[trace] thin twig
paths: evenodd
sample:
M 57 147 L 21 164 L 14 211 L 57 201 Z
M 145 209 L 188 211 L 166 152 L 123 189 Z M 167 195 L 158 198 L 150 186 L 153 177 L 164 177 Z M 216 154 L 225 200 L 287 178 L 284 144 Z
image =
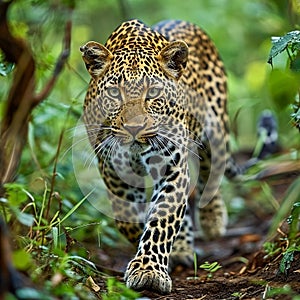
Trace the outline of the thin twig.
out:
M 64 46 L 62 51 L 58 59 L 52 76 L 43 90 L 40 94 L 35 97 L 35 101 L 39 102 L 47 96 L 53 88 L 54 85 L 57 79 L 59 74 L 62 70 L 70 54 L 71 36 L 71 31 L 72 27 L 71 16 L 72 11 L 70 8 L 70 13 L 69 20 L 66 22 L 64 40 Z M 52 195 L 54 191 L 55 182 L 57 173 L 56 171 L 57 167 L 58 159 L 61 148 L 63 137 L 65 131 L 64 127 L 61 133 L 60 133 L 57 150 L 54 163 L 51 181 L 49 196 L 46 210 L 45 211 L 45 218 L 47 221 L 49 214 L 50 208 L 52 200 Z M 69 109 L 67 119 L 69 115 L 70 111 Z
M 39 104 L 42 100 L 46 98 L 52 90 L 58 78 L 58 76 L 61 72 L 65 64 L 68 59 L 70 54 L 71 38 L 72 20 L 71 22 L 72 9 L 70 9 L 69 14 L 69 18 L 67 22 L 66 21 L 64 40 L 64 46 L 62 51 L 56 63 L 52 76 L 42 91 L 34 97 L 34 103 Z

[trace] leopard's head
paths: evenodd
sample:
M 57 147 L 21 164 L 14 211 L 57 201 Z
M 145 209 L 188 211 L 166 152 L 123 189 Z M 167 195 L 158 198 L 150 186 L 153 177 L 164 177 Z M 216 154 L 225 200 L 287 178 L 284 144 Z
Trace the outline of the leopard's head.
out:
M 179 80 L 185 69 L 188 58 L 188 48 L 184 41 L 169 42 L 160 34 L 154 31 L 136 19 L 124 23 L 114 31 L 104 46 L 92 40 L 80 48 L 87 69 L 91 76 L 90 86 L 86 96 L 84 108 L 84 119 L 91 143 L 96 148 L 105 141 L 117 141 L 121 144 L 130 144 L 137 143 L 147 146 L 162 143 L 164 139 L 170 138 L 170 132 L 178 129 L 178 124 L 183 126 L 185 121 L 184 102 L 184 90 Z

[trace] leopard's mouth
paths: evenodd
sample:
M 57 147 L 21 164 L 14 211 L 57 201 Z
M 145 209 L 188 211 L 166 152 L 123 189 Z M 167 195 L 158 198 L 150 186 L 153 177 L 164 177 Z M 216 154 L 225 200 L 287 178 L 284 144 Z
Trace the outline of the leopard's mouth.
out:
M 144 151 L 146 147 L 147 149 L 148 145 L 149 144 L 142 143 L 138 141 L 134 141 L 133 144 L 132 142 L 129 148 L 131 152 L 138 153 Z
M 157 132 L 153 132 L 145 134 L 138 134 L 134 136 L 126 132 L 125 134 L 120 132 L 114 136 L 119 139 L 121 145 L 128 145 L 135 148 L 138 146 L 143 148 L 148 147 L 152 143 L 149 141 L 157 136 Z
M 126 147 L 131 153 L 139 153 L 143 152 L 148 149 L 151 145 L 147 140 L 143 141 L 135 140 L 128 141 L 124 140 L 120 140 L 120 144 L 122 147 Z

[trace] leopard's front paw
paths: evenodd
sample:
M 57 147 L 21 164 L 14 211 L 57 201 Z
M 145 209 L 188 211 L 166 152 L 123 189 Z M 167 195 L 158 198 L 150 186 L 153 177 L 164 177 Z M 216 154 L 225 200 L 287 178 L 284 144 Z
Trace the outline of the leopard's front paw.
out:
M 164 294 L 171 292 L 172 286 L 172 282 L 170 277 L 167 271 L 167 268 L 163 266 L 159 266 L 159 269 L 153 265 L 158 263 L 151 262 L 147 257 L 146 260 L 149 261 L 147 264 L 142 264 L 143 258 L 134 258 L 128 265 L 125 275 L 124 279 L 126 280 L 126 285 L 130 288 L 137 290 L 148 289 L 157 291 Z M 145 256 L 144 259 L 145 262 Z

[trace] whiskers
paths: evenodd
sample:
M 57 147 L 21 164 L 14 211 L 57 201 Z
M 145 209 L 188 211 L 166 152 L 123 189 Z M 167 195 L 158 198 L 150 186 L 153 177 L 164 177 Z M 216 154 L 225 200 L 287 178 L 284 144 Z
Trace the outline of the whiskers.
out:
M 86 128 L 84 124 L 77 124 L 77 126 L 70 128 L 66 130 L 68 142 L 67 143 L 67 148 L 63 153 L 62 155 L 62 159 L 69 154 L 70 151 L 74 152 L 75 150 L 76 149 L 80 147 L 81 150 L 86 150 L 84 151 L 85 153 L 90 146 L 89 139 L 86 133 Z M 84 148 L 81 146 L 85 145 L 85 149 L 81 149 Z
M 74 129 L 73 140 L 72 144 L 65 153 L 72 150 L 74 160 L 78 162 L 85 168 L 90 168 L 94 165 L 98 165 L 102 173 L 107 169 L 112 168 L 109 166 L 112 162 L 111 158 L 119 151 L 124 151 L 120 148 L 122 147 L 123 136 L 115 134 L 116 130 L 111 126 L 103 124 L 87 124 L 87 125 L 80 123 Z M 200 160 L 202 159 L 198 151 L 205 148 L 197 136 L 185 128 L 180 124 L 163 124 L 159 126 L 156 134 L 146 138 L 148 144 L 157 154 L 161 155 L 167 160 L 172 160 L 175 166 L 174 147 L 178 149 L 180 148 Z M 129 151 L 130 147 L 128 147 L 125 151 Z
M 84 167 L 90 168 L 97 158 L 108 155 L 107 152 L 111 153 L 117 142 L 114 138 L 111 132 L 112 128 L 109 126 L 102 124 L 83 124 L 81 120 L 77 126 L 67 130 L 72 133 L 68 138 L 72 139 L 72 143 L 63 154 L 64 157 L 69 151 L 72 151 L 73 160 L 77 161 L 80 160 Z
M 96 129 L 94 125 L 87 124 L 86 129 L 87 135 L 93 149 L 90 154 L 87 158 L 85 162 L 85 167 L 88 163 L 89 168 L 93 162 L 97 159 L 101 158 L 103 162 L 103 169 L 108 159 L 108 158 L 113 152 L 118 141 L 113 135 L 111 130 L 112 130 L 111 126 L 102 125 L 98 125 Z
M 169 152 L 167 145 L 170 143 L 176 147 L 177 148 L 182 148 L 186 149 L 189 153 L 200 160 L 202 160 L 202 158 L 199 154 L 199 150 L 203 150 L 205 148 L 204 146 L 198 137 L 192 132 L 191 132 L 185 128 L 183 130 L 185 131 L 182 135 L 177 133 L 172 132 L 173 125 L 161 125 L 159 128 L 158 133 L 158 137 L 157 135 L 156 140 L 160 146 L 163 145 L 165 150 Z M 170 130 L 165 129 L 165 127 L 170 127 Z M 191 136 L 194 136 L 195 138 L 191 138 Z M 184 142 L 182 141 L 184 138 Z
M 115 136 L 111 135 L 109 136 L 95 148 L 95 157 L 101 158 L 101 163 L 100 167 L 103 169 L 101 171 L 103 175 L 105 172 L 105 166 L 109 164 L 111 160 L 111 158 L 114 154 L 116 151 L 117 145 L 119 144 L 119 140 Z

